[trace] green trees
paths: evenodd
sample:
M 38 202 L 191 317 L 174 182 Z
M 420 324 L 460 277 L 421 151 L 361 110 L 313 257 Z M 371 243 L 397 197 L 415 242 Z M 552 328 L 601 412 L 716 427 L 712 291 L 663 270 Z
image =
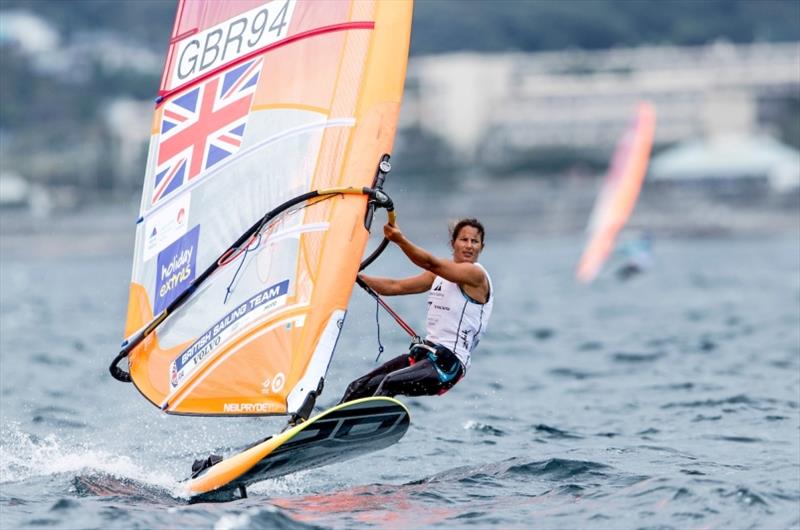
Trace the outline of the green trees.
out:
M 666 2 L 642 0 L 495 0 L 491 2 L 436 0 L 418 0 L 415 5 L 412 54 L 425 54 L 461 50 L 486 51 L 538 51 L 571 48 L 593 49 L 650 44 L 698 45 L 721 39 L 739 42 L 800 40 L 800 3 L 790 0 L 674 0 Z

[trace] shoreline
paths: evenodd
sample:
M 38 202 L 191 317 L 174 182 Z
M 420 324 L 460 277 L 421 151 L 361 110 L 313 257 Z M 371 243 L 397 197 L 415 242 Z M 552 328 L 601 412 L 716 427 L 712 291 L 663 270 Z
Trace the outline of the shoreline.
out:
M 429 191 L 420 187 L 419 182 L 397 179 L 389 182 L 386 188 L 397 207 L 399 225 L 412 237 L 421 241 L 436 239 L 440 231 L 444 235 L 447 224 L 461 217 L 477 217 L 483 221 L 494 240 L 582 238 L 595 201 L 599 180 L 582 178 L 544 179 L 521 178 L 493 180 L 475 178 L 462 180 L 450 191 Z M 746 238 L 796 236 L 800 242 L 800 190 L 784 193 L 731 193 L 721 196 L 708 189 L 648 183 L 644 188 L 633 214 L 620 235 L 647 232 L 660 239 Z M 59 256 L 90 257 L 124 256 L 132 253 L 139 200 L 130 196 L 91 201 L 81 207 L 54 213 L 47 217 L 36 216 L 26 209 L 0 209 L 0 260 L 22 256 L 51 257 Z M 374 239 L 378 236 L 384 217 L 379 213 L 375 218 L 372 231 Z

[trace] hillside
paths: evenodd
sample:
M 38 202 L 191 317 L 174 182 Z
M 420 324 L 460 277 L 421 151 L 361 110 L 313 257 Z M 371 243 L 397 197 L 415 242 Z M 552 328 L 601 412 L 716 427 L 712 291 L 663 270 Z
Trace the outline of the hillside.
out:
M 156 92 L 162 63 L 176 7 L 176 0 L 0 0 L 0 65 L 4 71 L 0 79 L 0 169 L 16 169 L 33 178 L 53 183 L 54 179 L 90 186 L 107 184 L 111 167 L 107 151 L 106 106 L 118 99 L 150 100 Z M 698 45 L 722 39 L 737 42 L 800 40 L 800 3 L 795 0 L 671 0 L 667 3 L 641 0 L 494 0 L 490 2 L 445 0 L 418 0 L 415 5 L 411 52 L 413 56 L 464 50 L 486 52 L 570 49 L 598 49 L 646 44 Z M 48 51 L 32 53 L 7 36 L 12 14 L 31 13 L 43 20 L 59 44 Z
M 722 38 L 735 42 L 800 40 L 800 3 L 793 0 L 672 0 L 668 2 L 655 2 L 651 0 L 494 0 L 490 2 L 446 0 L 418 0 L 415 5 L 412 54 L 432 54 L 465 49 L 479 51 L 536 51 L 569 48 L 598 49 L 620 46 L 669 43 L 680 45 L 698 45 Z M 177 2 L 170 0 L 3 0 L 1 8 L 9 10 L 22 9 L 31 11 L 49 20 L 65 35 L 102 28 L 127 35 L 134 39 L 152 43 L 158 49 L 165 48 Z

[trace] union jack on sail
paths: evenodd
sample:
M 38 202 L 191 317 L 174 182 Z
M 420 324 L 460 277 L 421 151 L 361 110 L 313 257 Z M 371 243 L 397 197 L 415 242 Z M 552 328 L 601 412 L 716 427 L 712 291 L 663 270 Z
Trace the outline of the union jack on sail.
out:
M 154 187 L 151 202 L 154 204 L 224 159 L 236 153 L 241 147 L 253 96 L 257 86 L 263 60 L 259 58 L 240 65 L 212 78 L 166 102 L 161 115 L 159 146 Z

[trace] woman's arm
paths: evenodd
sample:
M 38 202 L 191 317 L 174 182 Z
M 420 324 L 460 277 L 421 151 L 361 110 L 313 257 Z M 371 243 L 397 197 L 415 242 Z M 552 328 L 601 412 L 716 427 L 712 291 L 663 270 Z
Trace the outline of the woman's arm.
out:
M 461 285 L 483 290 L 488 285 L 484 271 L 474 264 L 465 262 L 457 263 L 451 260 L 439 258 L 433 255 L 424 249 L 414 244 L 403 235 L 399 228 L 386 224 L 384 228 L 384 234 L 390 240 L 396 243 L 414 264 L 432 273 L 431 282 L 433 281 L 433 276 L 439 276 L 447 280 Z
M 426 271 L 419 275 L 402 279 L 396 279 L 363 275 L 359 275 L 360 278 L 379 294 L 388 296 L 395 295 L 416 294 L 426 292 L 431 288 L 435 275 Z

